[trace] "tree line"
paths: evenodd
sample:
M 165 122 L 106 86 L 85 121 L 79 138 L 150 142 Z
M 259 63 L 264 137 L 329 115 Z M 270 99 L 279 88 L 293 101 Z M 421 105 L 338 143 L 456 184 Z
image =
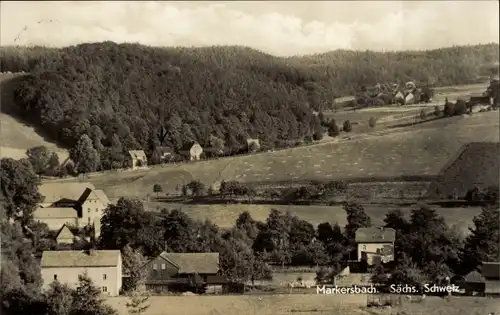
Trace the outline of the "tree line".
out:
M 319 111 L 333 108 L 335 97 L 354 94 L 380 82 L 432 82 L 436 85 L 467 84 L 471 78 L 491 73 L 490 64 L 499 58 L 498 45 L 467 46 L 420 52 L 379 53 L 375 52 L 336 51 L 331 53 L 295 58 L 279 58 L 245 47 L 223 46 L 199 48 L 155 48 L 138 45 L 103 42 L 55 49 L 42 47 L 22 48 L 9 47 L 0 49 L 1 71 L 25 71 L 30 73 L 16 91 L 16 102 L 25 115 L 54 138 L 68 147 L 76 147 L 79 142 L 92 147 L 91 159 L 99 160 L 98 168 L 109 169 L 123 164 L 125 151 L 142 148 L 150 157 L 158 146 L 164 145 L 178 151 L 189 141 L 196 140 L 205 148 L 216 147 L 215 151 L 230 155 L 246 149 L 246 138 L 259 138 L 264 149 L 281 146 L 307 138 L 317 138 L 322 131 L 321 122 L 312 114 L 311 109 Z M 167 132 L 161 144 L 156 134 L 163 128 Z

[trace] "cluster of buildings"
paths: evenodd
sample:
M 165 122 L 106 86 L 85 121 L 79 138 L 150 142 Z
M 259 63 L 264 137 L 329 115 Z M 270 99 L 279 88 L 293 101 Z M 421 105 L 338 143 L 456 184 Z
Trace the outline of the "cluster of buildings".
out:
M 42 196 L 42 200 L 33 214 L 35 221 L 47 224 L 50 230 L 57 231 L 56 240 L 58 245 L 71 245 L 79 238 L 73 231 L 84 229 L 91 232 L 91 236 L 85 241 L 98 240 L 100 233 L 100 223 L 104 211 L 111 203 L 107 196 L 102 190 L 98 190 L 90 183 L 63 183 L 47 183 L 39 186 L 39 192 Z M 124 274 L 120 250 L 61 250 L 43 251 L 41 259 L 41 271 L 44 287 L 48 287 L 53 281 L 58 281 L 76 288 L 79 275 L 86 273 L 101 290 L 103 295 L 114 296 L 119 295 L 123 283 L 129 275 Z M 159 291 L 207 286 L 221 286 L 227 283 L 219 273 L 219 253 L 171 253 L 163 252 L 140 267 L 146 276 L 142 284 L 146 290 Z
M 211 151 L 213 153 L 220 154 L 223 152 L 214 152 L 217 150 L 213 148 L 206 148 L 205 151 L 198 142 L 194 141 L 188 141 L 179 151 L 179 155 L 185 159 L 191 161 L 195 161 L 200 160 L 203 152 Z M 128 161 L 132 169 L 135 169 L 148 166 L 148 161 L 147 156 L 143 150 L 132 150 L 128 152 Z M 165 163 L 173 160 L 176 154 L 172 148 L 164 146 L 156 147 L 154 154 L 158 156 L 161 163 Z M 256 148 L 260 148 L 260 141 L 257 139 L 248 138 L 247 141 L 247 146 L 250 151 L 252 146 Z

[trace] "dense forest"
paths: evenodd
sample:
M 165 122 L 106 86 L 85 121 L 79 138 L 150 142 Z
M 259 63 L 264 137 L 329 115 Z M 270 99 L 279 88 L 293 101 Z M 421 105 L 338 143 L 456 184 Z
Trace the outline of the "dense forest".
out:
M 314 116 L 311 109 L 319 110 L 331 108 L 336 97 L 354 94 L 377 83 L 416 81 L 436 85 L 466 84 L 498 72 L 499 48 L 496 44 L 447 48 L 429 51 L 407 52 L 372 52 L 338 51 L 303 57 L 278 58 L 246 47 L 222 46 L 199 48 L 156 48 L 133 44 L 119 44 L 104 42 L 78 45 L 59 49 L 36 47 L 26 48 L 10 47 L 0 48 L 0 71 L 25 71 L 30 73 L 16 92 L 16 101 L 27 117 L 41 126 L 51 136 L 69 147 L 73 147 L 84 134 L 88 135 L 102 159 L 117 152 L 133 149 L 144 149 L 150 154 L 158 144 L 156 134 L 162 125 L 167 130 L 166 145 L 178 150 L 188 141 L 195 140 L 205 147 L 222 144 L 225 154 L 233 154 L 245 147 L 247 137 L 259 138 L 264 147 L 275 147 L 300 140 L 322 131 L 319 119 Z

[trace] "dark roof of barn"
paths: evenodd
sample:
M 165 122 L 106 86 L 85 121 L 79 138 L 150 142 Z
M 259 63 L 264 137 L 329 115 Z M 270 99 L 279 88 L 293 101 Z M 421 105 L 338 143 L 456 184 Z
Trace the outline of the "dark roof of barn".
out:
M 488 279 L 499 279 L 500 281 L 500 262 L 483 262 L 481 272 L 484 277 Z
M 179 273 L 183 273 L 190 274 L 194 273 L 203 274 L 214 274 L 218 273 L 219 269 L 219 253 L 174 253 L 162 252 L 159 256 L 171 262 L 179 268 Z

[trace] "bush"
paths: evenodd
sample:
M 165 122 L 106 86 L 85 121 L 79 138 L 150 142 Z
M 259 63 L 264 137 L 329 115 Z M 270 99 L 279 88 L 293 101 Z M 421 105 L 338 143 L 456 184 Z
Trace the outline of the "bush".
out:
M 345 120 L 347 121 L 344 121 L 343 127 L 343 131 L 346 132 L 351 132 L 352 130 L 352 125 L 350 121 L 349 120 Z
M 333 118 L 329 123 L 328 135 L 331 137 L 335 137 L 339 135 L 340 133 L 340 132 L 335 120 Z
M 323 137 L 323 133 L 319 132 L 315 132 L 313 135 L 313 139 L 314 141 L 318 141 L 322 139 Z
M 423 108 L 420 112 L 420 119 L 422 120 L 426 120 L 424 119 L 428 116 L 427 115 L 424 109 Z
M 369 127 L 374 128 L 376 125 L 376 119 L 374 117 L 370 117 L 369 122 Z

